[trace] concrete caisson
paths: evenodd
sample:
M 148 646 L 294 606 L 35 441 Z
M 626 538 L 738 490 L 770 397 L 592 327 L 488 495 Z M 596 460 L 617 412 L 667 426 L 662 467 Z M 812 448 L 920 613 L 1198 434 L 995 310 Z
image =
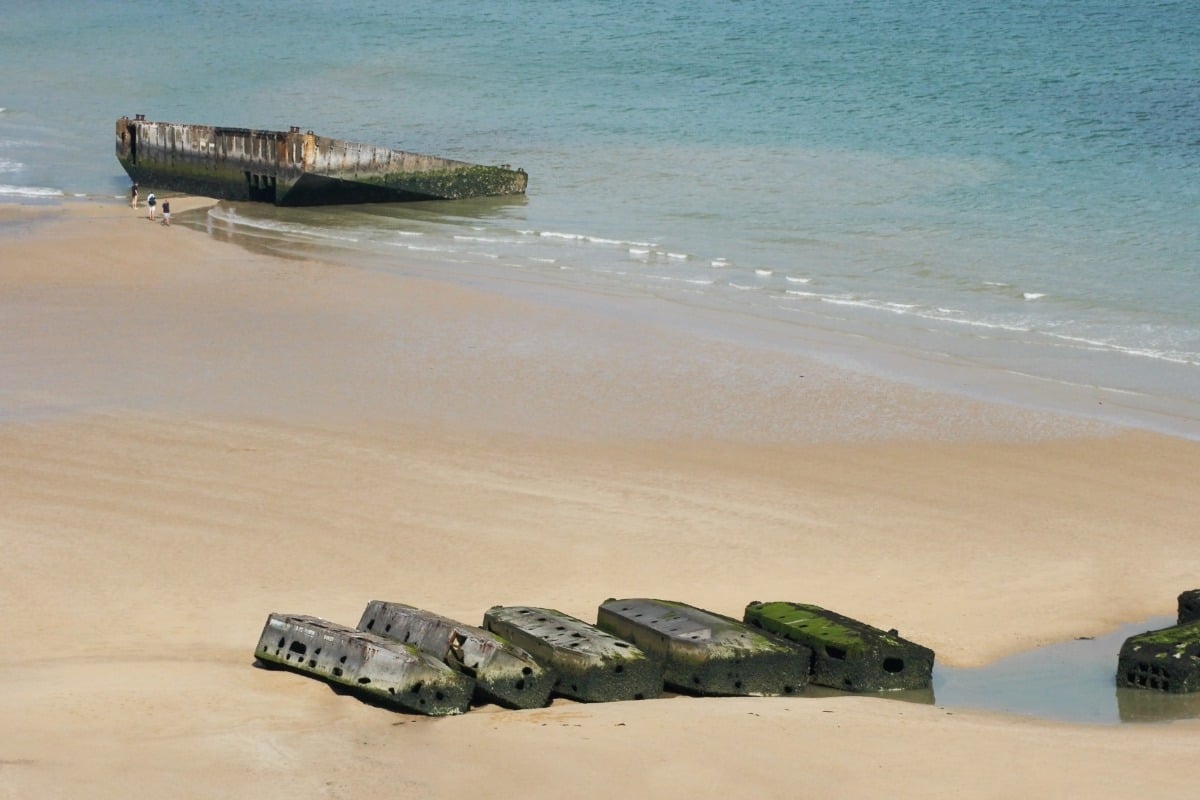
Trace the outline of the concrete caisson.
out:
M 463 713 L 468 709 L 475 681 L 417 648 L 310 616 L 271 613 L 267 620 L 255 650 L 255 656 L 264 665 L 284 668 L 344 687 L 374 702 L 405 711 L 434 716 Z
M 524 194 L 528 179 L 525 171 L 504 166 L 488 166 L 329 138 L 293 127 L 289 131 L 263 130 L 153 121 L 137 114 L 133 119 L 122 117 L 116 121 L 116 157 L 133 181 L 156 188 L 232 200 L 258 201 L 290 206 L 453 199 Z
M 485 613 L 483 627 L 524 649 L 556 673 L 557 679 L 553 691 L 561 696 L 584 702 L 605 702 L 653 698 L 661 695 L 663 688 L 663 666 L 660 662 L 649 658 L 637 647 L 574 617 L 549 609 L 521 606 L 495 606 Z
M 1177 624 L 1183 624 L 1196 621 L 1200 621 L 1200 589 L 1195 589 L 1182 592 L 1178 597 L 1178 605 Z
M 685 604 L 655 599 L 610 599 L 601 604 L 598 611 L 598 627 L 638 646 L 650 657 L 664 662 L 664 682 L 668 688 L 689 694 L 728 696 L 747 695 L 789 695 L 801 689 L 807 684 L 811 652 L 807 647 L 767 635 L 736 620 Z
M 1119 652 L 1116 682 L 1119 687 L 1136 688 L 1176 694 L 1200 691 L 1200 621 L 1194 621 L 1154 631 L 1150 631 L 1127 638 Z
M 786 602 L 761 603 L 756 601 L 746 607 L 744 619 L 747 624 L 809 647 L 812 651 L 810 679 L 813 683 L 845 691 L 862 692 L 928 688 L 931 684 L 934 654 L 930 649 L 901 638 L 895 631 L 885 631 L 814 605 Z
M 413 645 L 474 678 L 477 702 L 491 702 L 512 709 L 537 708 L 547 705 L 555 677 L 554 672 L 540 664 L 527 652 L 489 631 L 405 604 L 373 600 L 366 606 L 357 629 Z

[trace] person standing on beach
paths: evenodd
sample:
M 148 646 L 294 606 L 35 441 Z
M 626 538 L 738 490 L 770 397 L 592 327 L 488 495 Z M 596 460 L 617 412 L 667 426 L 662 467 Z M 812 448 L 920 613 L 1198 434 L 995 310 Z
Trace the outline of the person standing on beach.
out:
M 137 209 L 138 199 L 138 184 L 134 182 L 131 188 L 131 208 Z
M 162 204 L 162 213 L 163 219 L 162 224 L 166 226 L 170 226 L 170 204 L 169 200 L 165 200 Z
M 147 198 L 147 202 L 149 210 L 148 219 L 152 220 L 155 218 L 156 198 L 152 191 Z

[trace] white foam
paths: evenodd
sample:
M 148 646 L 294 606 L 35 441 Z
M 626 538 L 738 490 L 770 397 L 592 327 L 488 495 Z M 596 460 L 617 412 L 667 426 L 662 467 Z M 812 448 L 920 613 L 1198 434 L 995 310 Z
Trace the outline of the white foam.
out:
M 690 257 L 687 254 L 671 252 L 667 252 L 666 255 L 668 258 L 678 260 L 686 260 Z
M 1028 292 L 1024 292 L 1022 296 L 1024 300 L 1028 301 L 1032 301 L 1040 299 L 1046 296 L 1045 293 Z
M 8 159 L 0 158 L 0 172 L 16 172 L 20 171 L 25 167 L 22 163 Z
M 63 191 L 58 189 L 43 187 L 31 187 L 4 185 L 0 185 L 0 195 L 8 196 L 38 198 L 55 197 L 59 197 L 64 195 Z
M 774 271 L 770 269 L 755 269 L 754 271 L 756 275 L 763 277 L 768 277 L 773 275 Z
M 811 278 L 803 277 L 799 277 L 789 275 L 785 277 L 788 282 L 800 284 L 807 284 L 811 283 Z

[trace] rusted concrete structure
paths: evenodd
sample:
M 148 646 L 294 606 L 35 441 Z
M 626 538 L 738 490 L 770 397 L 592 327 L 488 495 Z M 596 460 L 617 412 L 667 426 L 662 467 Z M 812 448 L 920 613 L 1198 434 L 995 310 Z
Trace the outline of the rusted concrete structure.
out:
M 1123 644 L 1119 654 L 1116 678 L 1117 686 L 1146 689 L 1167 693 L 1188 693 L 1200 691 L 1200 621 L 1194 621 L 1129 637 Z
M 885 631 L 814 605 L 785 602 L 760 603 L 756 601 L 747 606 L 744 617 L 745 623 L 812 648 L 811 682 L 845 691 L 860 692 L 926 688 L 931 686 L 934 651 L 901 638 L 895 630 Z
M 512 709 L 539 708 L 547 705 L 555 677 L 554 672 L 538 663 L 529 653 L 488 631 L 409 605 L 373 600 L 366 607 L 358 625 L 358 629 L 415 646 L 475 679 L 475 697 L 478 702 L 491 702 Z
M 496 606 L 485 613 L 483 626 L 529 652 L 540 662 L 549 666 L 559 676 L 552 691 L 565 697 L 584 702 L 602 702 L 657 698 L 663 691 L 663 667 L 661 662 L 649 658 L 637 647 L 578 619 L 554 610 L 521 606 L 509 607 Z
M 123 117 L 116 121 L 116 156 L 132 180 L 149 187 L 223 199 L 260 201 L 290 206 L 410 201 L 524 194 L 527 184 L 527 173 L 504 166 L 486 166 L 328 138 L 293 127 L 287 132 L 148 121 L 140 114 L 133 118 Z
M 434 716 L 463 713 L 468 709 L 474 686 L 472 679 L 412 646 L 309 616 L 271 613 L 268 617 L 254 653 L 263 665 L 283 667 L 348 689 L 374 702 L 405 711 Z
M 690 694 L 727 696 L 748 695 L 788 695 L 800 690 L 807 684 L 811 652 L 807 647 L 769 636 L 736 620 L 681 603 L 639 598 L 605 601 L 598 610 L 598 627 L 641 648 L 649 656 L 664 663 L 664 682 L 669 688 Z

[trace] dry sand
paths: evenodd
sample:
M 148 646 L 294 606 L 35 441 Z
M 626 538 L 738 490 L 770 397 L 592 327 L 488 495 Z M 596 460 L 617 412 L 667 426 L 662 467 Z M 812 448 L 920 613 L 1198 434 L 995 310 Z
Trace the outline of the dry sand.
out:
M 55 208 L 0 207 L 0 606 L 8 631 L 0 663 L 0 797 L 681 797 L 1187 797 L 1200 779 L 1200 722 L 1107 726 L 1070 725 L 869 698 L 683 698 L 514 712 L 485 707 L 458 718 L 424 719 L 371 708 L 303 677 L 253 668 L 252 650 L 268 611 L 308 613 L 353 625 L 369 598 L 406 601 L 475 623 L 493 603 L 547 605 L 586 618 L 610 595 L 675 598 L 735 616 L 750 599 L 814 601 L 933 646 L 943 664 L 976 665 L 1019 650 L 1173 612 L 1176 592 L 1200 584 L 1196 530 L 1200 444 L 954 398 L 858 375 L 817 360 L 660 326 L 593 298 L 553 297 L 255 254 L 177 224 L 167 229 L 120 205 L 84 203 Z M 175 216 L 204 202 L 174 199 Z

